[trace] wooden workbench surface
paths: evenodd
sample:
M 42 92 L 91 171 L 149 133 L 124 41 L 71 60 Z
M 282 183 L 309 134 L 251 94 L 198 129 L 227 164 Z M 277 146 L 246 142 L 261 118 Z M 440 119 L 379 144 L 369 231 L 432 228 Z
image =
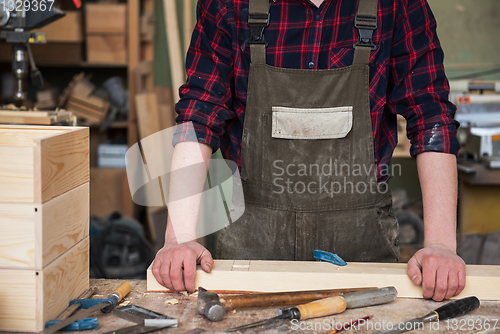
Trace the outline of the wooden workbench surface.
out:
M 207 333 L 220 333 L 229 328 L 275 316 L 276 308 L 238 310 L 234 313 L 229 312 L 222 322 L 214 323 L 199 315 L 196 310 L 196 294 L 187 296 L 182 294 L 162 293 L 147 293 L 145 280 L 128 281 L 132 284 L 132 291 L 122 302 L 119 306 L 132 304 L 146 308 L 178 319 L 179 327 L 153 332 L 157 333 L 184 333 L 192 329 L 199 328 L 205 329 Z M 444 304 L 421 299 L 399 299 L 392 303 L 384 305 L 357 309 L 351 309 L 337 315 L 318 319 L 310 319 L 300 323 L 293 324 L 289 321 L 281 321 L 248 330 L 244 333 L 290 333 L 295 329 L 299 332 L 299 324 L 303 332 L 312 333 L 328 333 L 332 323 L 343 323 L 369 315 L 373 315 L 370 326 L 366 325 L 345 333 L 371 333 L 390 323 L 394 325 L 400 322 L 423 315 Z M 460 318 L 439 323 L 439 330 L 436 322 L 434 330 L 429 330 L 429 324 L 425 324 L 425 330 L 415 331 L 422 333 L 436 332 L 449 333 L 494 333 L 493 326 L 500 327 L 500 302 L 483 301 L 479 309 Z M 110 314 L 106 315 L 96 312 L 100 324 L 98 330 L 81 332 L 65 332 L 68 333 L 102 333 L 134 325 L 133 323 Z M 91 280 L 91 286 L 97 286 L 96 298 L 104 298 L 122 282 L 121 280 Z M 177 304 L 173 305 L 167 302 L 173 299 L 179 300 Z M 316 330 L 311 329 L 316 325 Z M 485 326 L 490 329 L 485 331 Z M 500 332 L 499 328 L 495 332 Z

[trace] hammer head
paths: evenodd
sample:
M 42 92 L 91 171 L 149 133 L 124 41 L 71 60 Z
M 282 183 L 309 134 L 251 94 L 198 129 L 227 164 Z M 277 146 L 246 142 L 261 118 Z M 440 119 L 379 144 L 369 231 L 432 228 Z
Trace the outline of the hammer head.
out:
M 225 314 L 225 310 L 221 303 L 217 294 L 213 292 L 208 291 L 201 287 L 198 288 L 197 309 L 199 314 L 204 316 L 210 320 L 214 322 L 223 320 Z

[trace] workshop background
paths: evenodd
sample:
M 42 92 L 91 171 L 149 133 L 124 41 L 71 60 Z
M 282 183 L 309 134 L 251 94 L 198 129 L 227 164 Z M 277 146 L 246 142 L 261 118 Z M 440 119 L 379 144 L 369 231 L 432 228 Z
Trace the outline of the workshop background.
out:
M 90 201 L 91 277 L 124 278 L 141 278 L 156 252 L 163 245 L 166 214 L 166 207 L 146 207 L 134 204 L 129 189 L 125 167 L 125 151 L 141 139 L 175 124 L 174 104 L 178 97 L 177 88 L 185 81 L 184 60 L 195 18 L 196 0 L 130 0 L 126 2 L 82 2 L 80 9 L 73 1 L 61 0 L 60 7 L 66 16 L 32 32 L 46 32 L 47 44 L 31 44 L 34 60 L 44 79 L 43 87 L 36 90 L 28 75 L 24 109 L 16 108 L 12 98 L 18 89 L 17 80 L 12 73 L 12 44 L 0 38 L 0 70 L 1 98 L 0 124 L 73 124 L 90 128 Z M 456 117 L 461 121 L 460 140 L 463 146 L 459 159 L 459 251 L 468 264 L 500 264 L 500 90 L 500 51 L 498 35 L 500 31 L 500 3 L 496 0 L 428 0 L 438 23 L 438 34 L 445 52 L 446 72 L 454 90 L 449 98 L 460 107 Z M 399 118 L 399 143 L 391 163 L 401 165 L 401 171 L 391 179 L 395 212 L 401 227 L 401 261 L 406 261 L 423 245 L 422 203 L 415 162 L 409 155 L 404 119 Z M 217 232 L 203 238 L 201 242 L 213 252 L 217 239 Z M 231 187 L 223 191 L 231 195 Z M 219 151 L 213 157 L 221 158 Z M 35 107 L 39 112 L 29 112 Z

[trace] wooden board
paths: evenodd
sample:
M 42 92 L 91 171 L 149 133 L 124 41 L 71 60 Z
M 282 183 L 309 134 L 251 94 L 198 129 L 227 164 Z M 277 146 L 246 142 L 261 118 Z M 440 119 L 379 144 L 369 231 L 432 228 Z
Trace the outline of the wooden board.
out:
M 11 126 L 7 125 L 0 125 L 0 202 L 43 203 L 84 183 L 89 181 L 89 135 L 88 128 L 78 127 Z
M 126 12 L 127 8 L 126 4 L 85 3 L 85 13 L 86 33 L 101 33 L 124 34 L 126 33 Z
M 163 0 L 164 12 L 168 47 L 169 53 L 172 82 L 172 87 L 174 91 L 174 101 L 177 102 L 179 98 L 178 90 L 185 81 L 185 72 L 180 41 L 179 29 L 177 17 L 176 2 L 175 0 Z
M 30 45 L 36 64 L 51 65 L 61 66 L 59 64 L 70 64 L 74 65 L 82 62 L 84 53 L 83 50 L 83 42 L 50 42 L 45 44 L 32 44 Z M 12 43 L 6 43 L 0 42 L 0 62 L 11 62 L 11 57 Z
M 48 42 L 83 42 L 83 35 L 82 12 L 78 11 L 65 11 L 65 16 L 53 22 L 34 32 L 40 32 L 45 33 Z
M 0 110 L 0 123 L 11 124 L 22 124 L 45 125 L 50 125 L 54 124 L 58 122 L 69 122 L 73 116 L 71 112 L 61 111 L 30 112 L 16 111 L 6 111 Z
M 372 263 L 349 263 L 344 267 L 339 267 L 329 263 L 322 262 L 292 261 L 279 261 L 215 260 L 212 272 L 208 274 L 204 272 L 198 267 L 197 271 L 196 286 L 201 286 L 209 290 L 271 292 L 346 288 L 395 286 L 398 291 L 398 297 L 415 298 L 422 298 L 422 288 L 414 285 L 406 275 L 406 264 Z M 482 300 L 500 300 L 500 266 L 489 266 L 467 265 L 467 286 L 458 298 L 475 295 Z M 148 291 L 169 291 L 164 287 L 158 284 L 151 271 L 151 265 L 147 271 Z
M 69 301 L 75 298 L 89 287 L 89 238 L 87 237 L 76 245 L 56 259 L 42 270 L 12 269 L 0 269 L 0 298 L 2 305 L 0 309 L 0 331 L 42 331 L 45 322 L 54 318 L 68 306 Z
M 124 34 L 120 35 L 101 34 L 86 35 L 87 49 L 87 62 L 92 63 L 104 63 L 125 64 L 127 61 L 126 36 Z
M 14 268 L 24 268 L 41 269 L 79 242 L 89 234 L 89 184 L 88 182 L 43 204 L 11 203 L 0 203 L 0 251 L 0 269 L 7 267 Z

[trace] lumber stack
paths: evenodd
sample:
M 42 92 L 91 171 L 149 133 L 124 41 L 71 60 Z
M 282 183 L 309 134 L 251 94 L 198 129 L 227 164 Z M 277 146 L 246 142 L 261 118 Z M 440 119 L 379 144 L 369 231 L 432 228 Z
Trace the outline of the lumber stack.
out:
M 0 331 L 41 331 L 48 320 L 54 319 L 67 307 L 69 302 L 89 287 L 89 137 L 88 128 L 0 125 L 0 231 Z
M 215 260 L 211 273 L 207 274 L 198 265 L 196 280 L 196 287 L 201 286 L 208 290 L 217 291 L 227 291 L 278 292 L 331 289 L 394 286 L 398 291 L 398 297 L 409 298 L 422 298 L 422 290 L 420 286 L 415 286 L 407 276 L 405 263 L 363 263 L 351 262 L 342 268 L 327 262 L 297 261 L 216 260 Z M 467 265 L 467 285 L 461 294 L 455 298 L 475 296 L 482 300 L 500 300 L 500 266 L 474 265 Z M 168 291 L 165 287 L 161 286 L 153 276 L 150 265 L 147 271 L 147 291 Z
M 109 110 L 109 104 L 106 100 L 94 94 L 97 89 L 82 72 L 74 77 L 64 92 L 60 99 L 60 106 L 65 106 L 66 109 L 73 112 L 77 116 L 85 119 L 90 122 L 100 124 L 105 120 Z

